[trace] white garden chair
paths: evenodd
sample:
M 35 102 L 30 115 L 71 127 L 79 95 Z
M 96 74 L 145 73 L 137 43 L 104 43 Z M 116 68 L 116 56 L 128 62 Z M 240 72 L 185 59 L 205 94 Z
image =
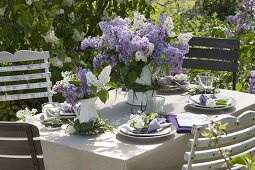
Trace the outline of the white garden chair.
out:
M 49 57 L 49 51 L 39 52 L 24 50 L 20 50 L 22 51 L 17 51 L 14 55 L 8 52 L 0 52 L 0 64 L 1 62 L 0 71 L 0 101 L 17 100 L 48 97 L 49 102 L 52 102 L 52 95 L 51 90 L 52 84 L 50 80 L 51 74 L 49 71 L 49 65 L 48 61 Z M 32 92 L 28 90 L 37 89 L 37 92 Z M 37 73 L 27 73 L 33 70 Z M 32 80 L 36 80 L 36 82 L 31 83 Z M 8 74 L 12 72 L 16 74 Z M 11 95 L 7 93 L 11 91 Z M 28 91 L 23 93 L 24 90 Z
M 244 153 L 250 153 L 255 154 L 255 111 L 247 111 L 237 117 L 231 116 L 219 118 L 213 121 L 219 121 L 223 124 L 228 123 L 226 127 L 227 135 L 220 135 L 218 143 L 221 148 L 229 152 L 231 157 L 239 156 Z M 183 165 L 182 170 L 203 170 L 224 169 L 228 169 L 222 166 L 226 163 L 225 162 L 219 151 L 219 147 L 211 146 L 210 143 L 210 139 L 206 138 L 201 135 L 205 129 L 209 125 L 207 124 L 199 125 L 194 125 L 192 129 L 192 133 L 194 134 L 194 138 L 189 140 L 188 144 L 191 149 L 190 151 L 185 153 L 184 158 L 187 162 L 187 164 Z M 242 169 L 242 166 L 236 166 L 232 169 Z

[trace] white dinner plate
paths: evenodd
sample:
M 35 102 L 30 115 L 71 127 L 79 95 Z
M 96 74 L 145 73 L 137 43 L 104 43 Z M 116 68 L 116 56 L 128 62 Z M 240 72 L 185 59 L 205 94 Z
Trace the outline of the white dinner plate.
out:
M 233 98 L 225 96 L 223 96 L 219 94 L 214 94 L 215 95 L 217 99 L 223 99 L 227 100 L 227 101 L 226 105 L 216 105 L 215 107 L 211 107 L 205 106 L 199 104 L 199 99 L 201 95 L 202 94 L 197 94 L 199 95 L 194 95 L 189 98 L 188 105 L 195 108 L 206 110 L 218 110 L 227 109 L 233 107 L 237 104 L 237 101 Z M 212 94 L 203 94 L 207 96 L 208 96 L 208 97 L 212 95 Z
M 155 132 L 145 134 L 141 134 L 133 133 L 129 125 L 128 124 L 124 124 L 118 127 L 118 133 L 124 136 L 125 136 L 133 138 L 144 139 L 152 139 L 168 136 L 174 134 L 176 132 L 176 128 L 172 125 L 168 127 L 164 128 L 161 128 Z

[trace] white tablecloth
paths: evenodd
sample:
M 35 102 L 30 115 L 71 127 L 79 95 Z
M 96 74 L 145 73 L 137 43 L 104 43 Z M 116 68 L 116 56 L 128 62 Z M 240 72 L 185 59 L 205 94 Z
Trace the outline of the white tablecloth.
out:
M 184 162 L 183 156 L 186 149 L 187 151 L 187 140 L 193 136 L 190 134 L 177 134 L 159 139 L 149 140 L 141 140 L 128 138 L 115 133 L 108 132 L 98 136 L 86 136 L 72 135 L 65 133 L 65 129 L 60 131 L 50 132 L 41 131 L 42 145 L 46 170 L 179 170 Z M 221 90 L 221 94 L 231 97 L 237 100 L 237 105 L 231 109 L 214 112 L 203 111 L 192 108 L 185 105 L 188 99 L 188 95 L 178 94 L 165 95 L 166 100 L 164 108 L 167 112 L 171 112 L 175 114 L 180 114 L 185 112 L 189 112 L 199 114 L 231 114 L 236 116 L 242 113 L 243 111 L 255 109 L 255 95 L 227 90 Z M 126 96 L 125 92 L 118 92 L 116 99 L 115 91 L 111 91 L 110 100 L 105 104 L 98 100 L 97 103 L 97 110 L 100 116 L 107 119 L 114 125 L 118 126 L 126 122 L 130 114 L 131 108 L 135 109 L 136 108 L 126 103 Z

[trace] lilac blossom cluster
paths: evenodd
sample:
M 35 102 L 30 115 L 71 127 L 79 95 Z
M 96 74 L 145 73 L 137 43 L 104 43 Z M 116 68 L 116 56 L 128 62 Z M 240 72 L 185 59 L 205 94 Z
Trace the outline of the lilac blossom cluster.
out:
M 88 71 L 88 70 L 81 68 L 77 68 L 76 70 L 76 74 L 72 77 L 71 78 L 68 76 L 62 74 L 63 78 L 63 80 L 59 81 L 57 81 L 55 85 L 53 87 L 53 93 L 60 93 L 66 99 L 66 103 L 71 104 L 69 105 L 75 106 L 77 103 L 79 99 L 83 98 L 85 94 L 89 94 L 90 93 L 90 89 L 87 83 L 86 76 L 85 76 Z M 77 81 L 81 82 L 82 85 L 81 86 L 77 86 L 68 82 L 71 80 L 73 80 L 74 78 L 76 82 Z
M 252 94 L 255 94 L 255 71 L 251 71 L 249 79 L 249 91 L 248 92 Z
M 115 56 L 109 57 L 108 55 L 99 53 L 93 60 L 93 67 L 94 69 L 99 70 L 102 64 L 104 63 L 113 67 L 116 63 L 117 61 L 115 60 L 117 60 Z
M 254 31 L 254 26 L 252 20 L 255 8 L 255 4 L 254 0 L 243 0 L 243 7 L 242 11 L 241 11 L 235 15 L 231 15 L 227 17 L 228 22 L 235 27 L 234 28 L 234 29 L 236 33 L 241 33 L 245 31 L 252 32 Z M 229 29 L 225 29 L 225 34 L 230 37 L 234 36 L 233 35 L 233 34 Z
M 85 50 L 86 48 L 93 47 L 98 51 L 98 55 L 95 58 L 93 62 L 94 69 L 99 69 L 101 65 L 105 62 L 107 64 L 112 66 L 119 62 L 128 65 L 131 60 L 140 61 L 144 62 L 147 64 L 152 63 L 158 66 L 165 64 L 169 65 L 171 74 L 181 73 L 183 60 L 185 55 L 188 51 L 188 42 L 192 36 L 190 33 L 186 34 L 182 34 L 178 36 L 172 31 L 174 27 L 173 22 L 171 18 L 160 15 L 158 25 L 155 25 L 152 21 L 148 20 L 142 15 L 137 12 L 134 12 L 134 17 L 132 23 L 130 19 L 125 19 L 118 17 L 110 21 L 102 21 L 98 24 L 103 33 L 101 37 L 96 38 L 98 41 L 90 37 L 84 39 L 81 44 L 81 49 Z M 168 42 L 168 38 L 172 38 L 173 41 L 170 43 Z M 111 52 L 112 56 L 107 55 L 106 52 Z

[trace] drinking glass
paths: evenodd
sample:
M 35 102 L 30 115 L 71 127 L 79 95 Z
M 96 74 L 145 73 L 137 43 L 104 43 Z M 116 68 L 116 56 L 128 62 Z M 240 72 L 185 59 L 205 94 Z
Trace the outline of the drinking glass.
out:
M 213 88 L 213 84 L 214 76 L 212 73 L 208 73 L 204 72 L 205 73 L 199 73 L 196 77 L 196 81 L 197 79 L 198 85 L 202 88 L 207 89 L 211 89 Z
M 148 111 L 158 113 L 162 113 L 164 112 L 163 109 L 165 101 L 165 98 L 161 96 L 150 96 L 152 97 L 147 97 L 147 107 Z
M 61 106 L 61 104 L 57 102 L 50 102 L 42 104 L 42 112 L 44 116 L 45 119 L 49 119 L 47 118 L 52 117 L 59 118 L 60 114 Z

